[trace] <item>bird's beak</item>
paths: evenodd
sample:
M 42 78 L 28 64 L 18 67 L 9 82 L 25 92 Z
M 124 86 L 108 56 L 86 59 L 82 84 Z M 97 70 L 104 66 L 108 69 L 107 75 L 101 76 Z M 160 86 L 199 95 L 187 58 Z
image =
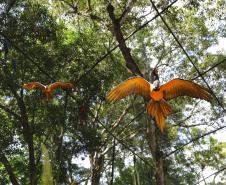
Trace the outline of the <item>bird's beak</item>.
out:
M 152 83 L 150 86 L 150 91 L 152 92 L 154 89 L 154 85 Z

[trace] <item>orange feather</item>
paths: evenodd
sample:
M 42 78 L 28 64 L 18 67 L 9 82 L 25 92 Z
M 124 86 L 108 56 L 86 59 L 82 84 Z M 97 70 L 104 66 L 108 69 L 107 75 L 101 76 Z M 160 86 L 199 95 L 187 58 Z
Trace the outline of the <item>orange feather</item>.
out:
M 132 77 L 134 78 L 130 78 L 120 84 L 111 91 L 108 93 L 107 98 L 108 101 L 116 101 L 126 97 L 127 96 L 132 94 L 136 94 L 142 96 L 146 98 L 149 98 L 150 96 L 150 92 L 151 92 L 153 88 L 152 84 L 151 84 L 143 78 L 139 77 Z
M 52 84 L 47 87 L 47 91 L 52 91 L 54 89 L 60 88 L 69 89 L 73 89 L 74 87 L 74 85 L 70 83 L 60 82 L 56 82 Z
M 38 82 L 32 82 L 30 83 L 25 84 L 24 83 L 23 88 L 29 90 L 38 89 L 45 90 L 46 86 Z

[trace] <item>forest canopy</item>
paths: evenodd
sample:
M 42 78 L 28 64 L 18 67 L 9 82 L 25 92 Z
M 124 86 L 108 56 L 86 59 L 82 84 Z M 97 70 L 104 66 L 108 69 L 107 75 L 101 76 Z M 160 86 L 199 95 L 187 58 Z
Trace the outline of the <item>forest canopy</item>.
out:
M 128 0 L 8 0 L 0 2 L 0 151 L 0 184 L 28 184 L 35 185 L 68 184 L 72 185 L 81 184 L 102 185 L 106 184 L 117 185 L 155 185 L 196 184 L 221 185 L 226 184 L 226 139 L 225 135 L 226 121 L 225 113 L 226 97 L 226 50 L 211 52 L 210 48 L 226 37 L 226 0 L 159 0 Z M 185 96 L 172 99 L 168 102 L 172 108 L 169 115 L 163 115 L 166 123 L 164 129 L 159 128 L 154 118 L 148 114 L 147 108 L 149 99 L 134 95 L 129 96 L 111 104 L 106 98 L 108 93 L 122 82 L 135 76 L 141 76 L 152 84 L 157 80 L 162 85 L 176 78 L 183 79 L 198 84 L 211 95 L 211 102 Z M 44 85 L 40 89 L 23 88 L 25 83 L 38 82 Z M 68 86 L 60 85 L 51 89 L 51 96 L 45 86 L 56 82 L 66 82 Z M 115 98 L 119 90 L 115 90 L 111 98 Z M 158 72 L 158 80 L 153 74 Z

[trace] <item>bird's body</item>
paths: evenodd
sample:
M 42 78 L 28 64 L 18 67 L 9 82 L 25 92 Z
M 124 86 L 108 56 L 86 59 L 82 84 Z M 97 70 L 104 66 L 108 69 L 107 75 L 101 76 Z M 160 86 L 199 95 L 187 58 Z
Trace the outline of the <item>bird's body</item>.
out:
M 161 86 L 154 84 L 154 85 L 150 83 L 141 77 L 133 77 L 123 82 L 117 86 L 111 91 L 108 93 L 107 98 L 108 101 L 116 101 L 126 97 L 131 94 L 135 94 L 140 95 L 147 99 L 151 99 L 150 100 L 147 105 L 147 112 L 151 117 L 155 118 L 157 126 L 159 127 L 162 132 L 165 127 L 165 120 L 172 111 L 171 106 L 167 102 L 168 100 L 173 99 L 180 96 L 189 96 L 195 98 L 203 99 L 207 101 L 211 101 L 211 96 L 207 89 L 195 83 L 186 80 L 178 79 L 174 79 Z
M 69 89 L 73 89 L 74 87 L 74 85 L 70 83 L 60 82 L 56 82 L 52 84 L 51 83 L 48 87 L 48 85 L 44 85 L 38 82 L 33 82 L 29 83 L 25 84 L 24 83 L 23 88 L 28 90 L 39 89 L 43 91 L 44 97 L 48 100 L 52 99 L 55 95 L 52 92 L 52 90 L 59 88 Z
M 161 101 L 159 100 L 163 99 L 163 91 L 157 90 L 153 90 L 150 95 L 150 97 L 153 99 L 151 100 L 157 101 Z

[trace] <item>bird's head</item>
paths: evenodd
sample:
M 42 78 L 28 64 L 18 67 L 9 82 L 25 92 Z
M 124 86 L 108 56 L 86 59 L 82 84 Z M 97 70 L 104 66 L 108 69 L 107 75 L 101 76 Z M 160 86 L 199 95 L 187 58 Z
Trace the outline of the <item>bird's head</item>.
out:
M 159 90 L 160 86 L 160 84 L 158 72 L 158 68 L 156 66 L 152 71 L 151 75 L 153 82 L 153 90 Z
M 151 76 L 153 80 L 153 81 L 158 80 L 159 80 L 158 68 L 156 66 L 152 71 Z
M 153 83 L 153 90 L 159 90 L 160 86 L 160 84 L 159 80 L 155 80 Z

